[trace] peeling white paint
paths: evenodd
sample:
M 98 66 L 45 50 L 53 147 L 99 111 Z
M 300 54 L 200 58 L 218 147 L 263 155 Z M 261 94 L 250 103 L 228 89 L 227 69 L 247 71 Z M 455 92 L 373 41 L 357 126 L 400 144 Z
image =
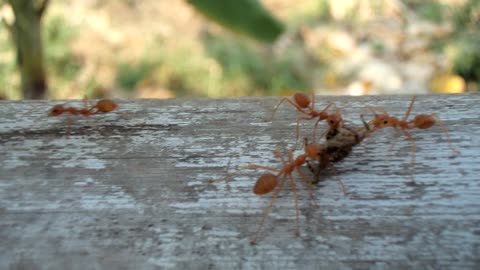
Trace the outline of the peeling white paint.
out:
M 101 160 L 92 158 L 88 159 L 86 159 L 82 160 L 81 164 L 87 169 L 95 169 L 97 170 L 106 168 L 105 162 Z M 67 166 L 69 165 L 65 164 L 66 167 L 69 167 Z
M 93 209 L 97 210 L 106 209 L 137 209 L 138 207 L 134 199 L 129 196 L 122 191 L 119 191 L 113 194 L 99 195 L 86 195 L 82 196 L 78 202 L 78 207 L 84 209 Z
M 255 123 L 250 123 L 251 126 L 266 127 L 270 127 L 272 124 L 272 122 L 253 122 Z
M 74 182 L 74 186 L 85 186 L 92 185 L 96 182 L 95 181 L 93 178 L 89 177 L 86 178 L 81 181 L 78 181 Z
M 9 159 L 7 159 L 2 162 L 3 164 L 2 166 L 6 169 L 15 169 L 21 167 L 30 165 L 29 164 L 29 162 L 21 160 L 20 157 L 16 156 L 14 156 Z
M 241 99 L 213 101 L 203 100 L 198 107 L 196 101 L 164 101 L 136 101 L 126 107 L 140 111 L 135 121 L 144 120 L 161 125 L 176 124 L 180 129 L 168 129 L 151 132 L 131 127 L 136 132 L 102 137 L 100 132 L 85 136 L 44 136 L 36 134 L 32 141 L 8 141 L 0 146 L 2 151 L 0 173 L 0 226 L 5 232 L 2 241 L 11 248 L 3 251 L 0 257 L 0 268 L 9 268 L 16 261 L 4 263 L 6 258 L 18 258 L 14 252 L 19 250 L 39 260 L 40 265 L 54 269 L 70 266 L 64 262 L 72 260 L 93 269 L 105 264 L 104 258 L 113 258 L 109 263 L 114 267 L 133 260 L 140 268 L 171 268 L 188 267 L 193 260 L 198 268 L 216 268 L 221 269 L 294 268 L 349 269 L 358 267 L 359 260 L 365 268 L 416 268 L 421 269 L 474 268 L 475 249 L 479 244 L 476 229 L 480 217 L 478 195 L 480 191 L 478 159 L 480 131 L 475 114 L 479 95 L 467 96 L 448 96 L 444 99 L 421 97 L 427 99 L 445 103 L 458 102 L 461 108 L 447 107 L 440 113 L 455 125 L 450 126 L 452 141 L 463 153 L 452 160 L 444 135 L 422 131 L 411 132 L 418 138 L 416 176 L 419 186 L 408 186 L 410 145 L 405 139 L 400 140 L 392 155 L 388 150 L 392 133 L 376 133 L 355 154 L 336 166 L 339 176 L 347 187 L 347 195 L 343 194 L 333 176 L 315 187 L 314 194 L 320 207 L 312 208 L 308 192 L 297 176 L 300 216 L 300 237 L 293 237 L 296 220 L 293 194 L 289 185 L 285 185 L 269 215 L 256 246 L 248 244 L 271 201 L 272 195 L 256 196 L 250 190 L 263 170 L 242 170 L 228 182 L 208 183 L 209 178 L 221 178 L 246 164 L 256 164 L 276 168 L 282 167 L 273 152 L 277 146 L 281 149 L 292 149 L 296 114 L 285 114 L 283 122 L 267 123 L 259 121 L 268 116 L 276 102 L 267 102 L 263 108 Z M 236 109 L 235 116 L 257 117 L 254 123 L 236 121 L 231 133 L 226 125 L 220 134 L 215 130 L 220 120 L 228 120 L 228 110 Z M 409 102 L 397 106 L 399 97 L 393 101 L 380 101 L 381 105 L 392 105 L 394 115 L 402 116 Z M 41 129 L 60 124 L 59 119 L 29 121 Z M 0 133 L 20 127 L 13 122 L 0 121 Z M 144 155 L 162 155 L 162 163 L 149 159 L 135 159 L 140 152 Z M 292 138 L 279 138 L 278 128 L 291 130 Z M 45 111 L 51 104 L 36 105 L 39 111 Z M 357 102 L 356 106 L 348 106 L 345 110 L 352 111 L 362 107 Z M 345 117 L 357 119 L 357 114 L 345 112 Z M 11 111 L 0 107 L 7 117 Z M 393 99 L 382 97 L 368 97 L 367 99 Z M 390 155 L 394 156 L 389 164 L 385 161 Z M 118 119 L 118 125 L 125 124 L 124 119 Z M 50 254 L 64 254 L 54 258 Z M 108 116 L 109 121 L 118 117 Z
M 210 236 L 219 237 L 236 237 L 240 234 L 236 231 L 224 230 L 215 229 L 208 232 L 209 237 Z

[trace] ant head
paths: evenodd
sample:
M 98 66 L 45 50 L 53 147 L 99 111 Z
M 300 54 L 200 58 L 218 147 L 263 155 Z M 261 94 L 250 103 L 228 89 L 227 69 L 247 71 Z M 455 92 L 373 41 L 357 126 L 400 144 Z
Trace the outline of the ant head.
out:
M 294 94 L 294 98 L 295 102 L 298 106 L 302 108 L 306 108 L 310 105 L 311 101 L 311 100 L 306 94 L 298 92 Z
M 56 105 L 50 110 L 48 115 L 51 116 L 56 116 L 60 115 L 65 112 L 65 109 L 63 105 Z
M 390 116 L 386 115 L 376 115 L 374 119 L 372 120 L 372 124 L 373 124 L 375 128 L 382 128 L 392 126 L 394 125 L 394 122 Z
M 96 105 L 97 110 L 104 113 L 109 112 L 115 110 L 118 106 L 118 104 L 111 100 L 105 99 L 101 99 L 103 100 L 98 101 Z
M 263 173 L 258 179 L 255 184 L 253 188 L 253 192 L 257 195 L 261 195 L 266 194 L 272 191 L 273 191 L 277 184 L 277 182 L 278 176 L 271 173 Z
M 343 119 L 339 113 L 329 114 L 326 120 L 331 129 L 335 129 L 339 127 L 343 120 Z
M 312 159 L 316 159 L 319 154 L 325 151 L 325 146 L 320 144 L 307 144 L 305 147 L 305 152 L 311 160 Z

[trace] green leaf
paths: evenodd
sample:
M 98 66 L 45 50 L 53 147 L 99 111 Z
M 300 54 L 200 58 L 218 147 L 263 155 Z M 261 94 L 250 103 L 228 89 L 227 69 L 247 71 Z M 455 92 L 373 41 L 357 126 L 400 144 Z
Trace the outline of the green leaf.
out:
M 186 0 L 193 6 L 209 18 L 225 27 L 238 32 L 246 34 L 258 40 L 266 42 L 272 42 L 284 31 L 284 25 L 270 14 L 257 0 Z

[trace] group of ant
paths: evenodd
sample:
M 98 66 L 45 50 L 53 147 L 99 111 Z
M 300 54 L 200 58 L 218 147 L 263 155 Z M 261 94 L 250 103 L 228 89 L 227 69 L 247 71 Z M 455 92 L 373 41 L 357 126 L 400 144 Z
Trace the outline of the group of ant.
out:
M 296 212 L 296 225 L 295 234 L 299 235 L 299 221 L 298 198 L 295 182 L 292 173 L 296 171 L 302 181 L 310 188 L 310 197 L 314 198 L 313 185 L 319 182 L 321 173 L 332 164 L 341 161 L 351 153 L 353 148 L 376 131 L 384 128 L 391 127 L 397 131 L 397 135 L 402 133 L 411 143 L 411 164 L 410 183 L 415 185 L 414 176 L 414 170 L 416 143 L 415 139 L 410 135 L 409 130 L 416 129 L 427 129 L 438 123 L 447 137 L 449 147 L 454 153 L 459 154 L 451 145 L 447 129 L 437 114 L 418 114 L 412 120 L 408 120 L 417 96 L 413 97 L 405 114 L 402 119 L 389 115 L 383 108 L 366 108 L 375 115 L 369 122 L 365 121 L 363 113 L 360 116 L 363 126 L 359 127 L 351 125 L 346 125 L 338 109 L 334 103 L 329 103 L 321 112 L 315 109 L 314 95 L 309 96 L 303 93 L 294 93 L 293 98 L 287 97 L 283 98 L 274 108 L 270 122 L 274 117 L 277 109 L 286 102 L 296 108 L 303 116 L 296 118 L 296 140 L 295 147 L 287 152 L 287 158 L 278 148 L 274 152 L 275 156 L 280 160 L 281 164 L 280 168 L 274 168 L 253 164 L 245 166 L 239 169 L 261 169 L 267 171 L 258 178 L 253 188 L 253 194 L 262 195 L 274 192 L 271 200 L 267 208 L 251 243 L 255 244 L 266 219 L 287 180 L 293 192 Z M 110 112 L 118 108 L 118 103 L 108 99 L 102 99 L 93 104 L 85 98 L 83 108 L 69 107 L 62 104 L 54 106 L 49 112 L 49 116 L 58 116 L 64 114 L 88 116 Z M 304 153 L 294 157 L 294 152 L 298 143 L 300 131 L 300 122 L 310 120 L 315 120 L 311 142 L 305 137 L 304 142 Z M 324 143 L 317 143 L 316 136 L 318 126 L 324 120 L 328 126 Z M 301 169 L 305 164 L 316 178 L 310 180 Z M 235 173 L 226 176 L 222 181 L 232 177 Z M 343 183 L 340 181 L 344 194 L 345 190 Z M 329 113 L 329 109 L 334 109 L 333 113 Z M 397 136 L 391 148 L 396 144 Z M 217 180 L 210 180 L 211 183 Z
M 287 152 L 287 159 L 278 148 L 274 151 L 274 155 L 280 160 L 281 165 L 278 169 L 254 164 L 247 165 L 239 169 L 259 169 L 267 171 L 260 176 L 253 187 L 253 194 L 262 195 L 274 192 L 271 200 L 265 211 L 262 219 L 251 243 L 255 244 L 266 219 L 287 180 L 293 192 L 296 212 L 296 225 L 295 234 L 299 235 L 299 217 L 297 189 L 292 173 L 296 171 L 302 181 L 309 187 L 311 199 L 313 196 L 313 185 L 320 181 L 320 173 L 334 163 L 341 161 L 351 153 L 354 147 L 378 130 L 389 127 L 394 128 L 397 132 L 393 147 L 398 137 L 398 133 L 403 134 L 411 143 L 411 166 L 410 183 L 415 185 L 414 176 L 414 168 L 416 144 L 415 139 L 410 135 L 409 130 L 416 129 L 427 129 L 438 123 L 447 136 L 449 147 L 453 152 L 458 153 L 451 145 L 447 129 L 436 113 L 432 114 L 418 114 L 412 120 L 408 119 L 411 113 L 416 97 L 413 97 L 405 114 L 402 119 L 389 115 L 383 108 L 365 108 L 373 114 L 373 120 L 365 121 L 363 112 L 360 116 L 363 126 L 359 127 L 351 125 L 346 125 L 338 109 L 334 103 L 329 103 L 321 112 L 315 109 L 314 95 L 309 96 L 303 93 L 294 93 L 293 98 L 285 97 L 274 107 L 271 122 L 279 106 L 287 102 L 303 115 L 296 119 L 296 142 L 295 147 Z M 304 153 L 294 157 L 294 152 L 299 139 L 300 123 L 309 120 L 316 120 L 313 129 L 312 141 L 310 144 L 307 138 L 304 139 Z M 317 127 L 321 121 L 326 121 L 328 129 L 325 133 L 324 143 L 317 143 L 316 136 Z M 301 169 L 304 164 L 316 178 L 309 179 Z M 221 181 L 229 179 L 236 173 L 226 175 Z M 343 183 L 340 181 L 344 194 L 345 190 Z M 329 113 L 329 109 L 334 109 L 333 113 Z M 219 180 L 209 180 L 214 183 Z

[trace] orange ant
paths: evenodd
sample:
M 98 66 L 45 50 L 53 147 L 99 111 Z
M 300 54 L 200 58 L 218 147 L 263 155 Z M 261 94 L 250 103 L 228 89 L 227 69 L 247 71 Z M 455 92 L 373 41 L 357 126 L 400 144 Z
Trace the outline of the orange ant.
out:
M 390 116 L 384 109 L 380 108 L 375 108 L 384 114 L 376 114 L 373 108 L 369 108 L 375 115 L 374 119 L 369 122 L 369 124 L 373 125 L 373 131 L 384 128 L 388 127 L 392 127 L 396 130 L 400 130 L 412 143 L 411 149 L 412 153 L 411 162 L 411 182 L 415 184 L 414 177 L 414 173 L 415 169 L 414 165 L 416 145 L 416 141 L 410 134 L 407 130 L 418 128 L 419 129 L 427 129 L 431 127 L 436 123 L 440 124 L 441 127 L 447 137 L 449 148 L 456 154 L 460 153 L 452 147 L 450 139 L 447 128 L 444 124 L 440 119 L 437 113 L 429 114 L 420 114 L 415 116 L 413 120 L 407 120 L 411 112 L 414 103 L 416 99 L 414 95 L 403 119 L 399 119 L 393 116 Z M 398 137 L 396 137 L 394 142 L 391 147 L 392 149 L 395 144 Z
M 85 107 L 80 109 L 73 107 L 66 107 L 62 104 L 55 105 L 49 112 L 49 116 L 58 116 L 64 113 L 69 113 L 72 115 L 79 115 L 88 116 L 100 113 L 104 113 L 109 112 L 115 110 L 118 106 L 118 104 L 112 100 L 106 99 L 102 99 L 93 105 L 88 107 L 86 100 L 85 102 Z
M 48 116 L 58 116 L 65 113 L 69 113 L 71 115 L 82 115 L 87 117 L 93 115 L 101 113 L 106 113 L 114 110 L 118 108 L 118 104 L 112 100 L 106 99 L 101 99 L 91 106 L 89 101 L 85 97 L 84 102 L 84 108 L 67 107 L 63 104 L 59 104 L 54 106 L 49 112 Z M 71 123 L 71 119 L 69 116 L 67 119 L 67 133 L 69 133 Z
M 310 195 L 313 199 L 313 187 L 310 180 L 307 177 L 299 168 L 306 162 L 307 158 L 314 159 L 320 151 L 321 145 L 315 144 L 311 144 L 305 147 L 305 153 L 300 155 L 295 158 L 293 156 L 293 150 L 288 150 L 288 162 L 286 161 L 284 156 L 279 149 L 276 149 L 274 153 L 280 160 L 282 162 L 283 168 L 279 169 L 253 164 L 247 165 L 239 169 L 262 169 L 270 172 L 262 174 L 257 180 L 253 188 L 253 193 L 257 195 L 263 195 L 275 191 L 269 205 L 266 209 L 263 217 L 256 232 L 254 239 L 250 243 L 255 244 L 265 221 L 271 210 L 288 177 L 290 185 L 293 191 L 296 211 L 296 221 L 297 227 L 295 231 L 295 235 L 299 235 L 299 216 L 297 191 L 294 179 L 292 173 L 296 170 L 306 184 L 310 187 L 311 191 Z M 226 180 L 236 173 L 227 175 Z M 210 180 L 211 183 L 216 180 Z
M 282 103 L 287 102 L 294 106 L 298 111 L 307 116 L 307 117 L 297 117 L 296 134 L 296 143 L 298 142 L 300 121 L 305 120 L 310 120 L 318 118 L 314 125 L 313 134 L 313 138 L 315 142 L 317 128 L 320 121 L 325 120 L 333 123 L 329 123 L 329 125 L 336 123 L 339 123 L 342 119 L 340 114 L 338 111 L 330 115 L 327 111 L 331 107 L 336 109 L 336 105 L 333 103 L 328 104 L 322 111 L 316 111 L 314 107 L 315 103 L 315 98 L 313 92 L 310 97 L 303 93 L 295 93 L 292 100 L 288 97 L 283 98 L 274 108 L 272 115 L 269 121 L 272 121 L 277 110 Z

